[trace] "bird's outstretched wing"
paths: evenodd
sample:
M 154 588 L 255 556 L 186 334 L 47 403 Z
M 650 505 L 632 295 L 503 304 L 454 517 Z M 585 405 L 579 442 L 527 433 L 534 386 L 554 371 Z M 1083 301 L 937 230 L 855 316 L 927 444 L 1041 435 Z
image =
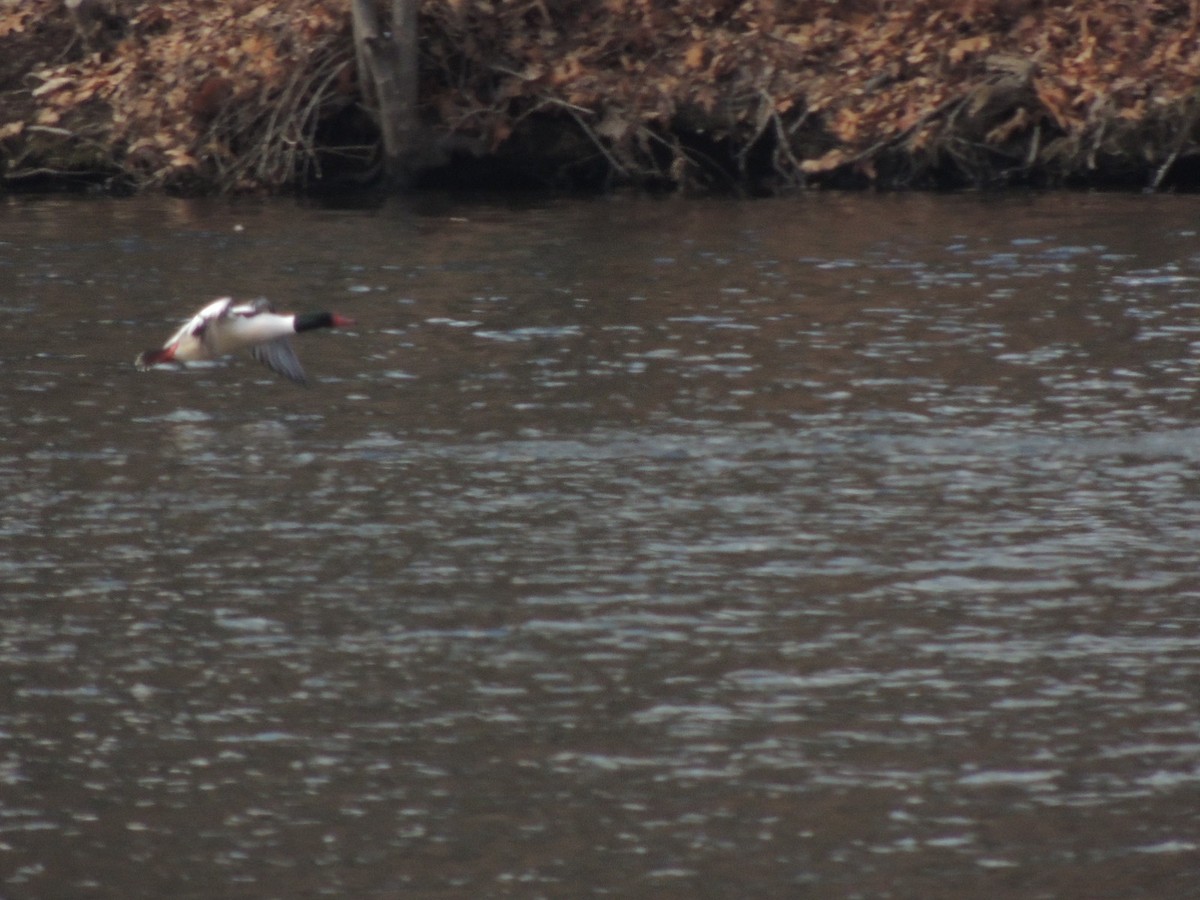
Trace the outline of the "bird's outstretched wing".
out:
M 289 338 L 285 336 L 255 345 L 250 349 L 254 358 L 279 374 L 301 385 L 308 385 L 308 380 Z
M 186 337 L 192 336 L 202 338 L 207 327 L 214 321 L 224 318 L 229 315 L 234 302 L 231 297 L 224 297 L 216 300 L 206 306 L 180 327 L 176 333 L 171 336 L 164 346 L 169 346 L 178 342 Z

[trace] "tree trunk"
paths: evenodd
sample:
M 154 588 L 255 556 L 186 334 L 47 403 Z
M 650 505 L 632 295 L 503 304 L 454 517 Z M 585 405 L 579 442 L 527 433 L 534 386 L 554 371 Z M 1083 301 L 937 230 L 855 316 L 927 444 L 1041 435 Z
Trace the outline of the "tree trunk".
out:
M 394 186 L 403 187 L 410 183 L 426 154 L 417 114 L 418 61 L 417 42 L 417 10 L 419 0 L 391 0 L 391 34 L 382 30 L 373 0 L 352 0 L 352 15 L 356 60 L 364 101 L 375 117 L 380 130 L 383 152 L 383 168 L 386 179 Z

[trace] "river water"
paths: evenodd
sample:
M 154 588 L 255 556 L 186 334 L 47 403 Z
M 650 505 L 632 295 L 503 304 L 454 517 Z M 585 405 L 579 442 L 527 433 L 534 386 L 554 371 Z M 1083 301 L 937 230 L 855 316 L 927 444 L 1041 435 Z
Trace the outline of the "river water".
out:
M 0 893 L 2 898 L 537 897 L 724 898 L 1193 897 L 1200 877 L 1200 200 L 1179 197 L 814 195 L 786 201 L 459 199 L 432 196 L 370 208 L 274 202 L 9 198 L 0 209 Z M 228 293 L 354 316 L 355 328 L 299 335 L 296 346 L 314 385 L 301 389 L 245 359 L 139 374 L 131 362 L 208 299 Z

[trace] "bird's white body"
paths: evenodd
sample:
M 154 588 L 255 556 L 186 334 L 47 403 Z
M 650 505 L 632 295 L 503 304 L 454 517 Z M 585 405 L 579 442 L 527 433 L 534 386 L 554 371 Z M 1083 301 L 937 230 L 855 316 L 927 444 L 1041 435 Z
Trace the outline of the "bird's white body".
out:
M 231 297 L 225 297 L 214 301 L 202 309 L 179 329 L 167 342 L 165 346 L 174 346 L 173 361 L 192 362 L 210 360 L 290 335 L 295 333 L 295 315 L 277 315 L 264 300 L 236 305 Z

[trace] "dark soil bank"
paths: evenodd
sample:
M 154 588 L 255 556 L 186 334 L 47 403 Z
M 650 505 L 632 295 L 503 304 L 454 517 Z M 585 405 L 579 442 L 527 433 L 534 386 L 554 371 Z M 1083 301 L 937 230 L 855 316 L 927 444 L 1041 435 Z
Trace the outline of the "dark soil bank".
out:
M 747 0 L 527 0 L 424 0 L 418 18 L 420 150 L 415 183 L 445 186 L 724 190 L 763 195 L 810 187 L 952 188 L 1012 185 L 1192 189 L 1200 183 L 1196 136 L 1200 102 L 1200 4 L 1194 0 L 1054 2 L 1047 0 Z M 380 119 L 374 95 L 359 77 L 348 0 L 0 0 L 0 190 L 88 185 L 110 189 L 203 192 L 306 190 L 381 183 Z M 397 3 L 378 5 L 383 21 L 394 15 Z

